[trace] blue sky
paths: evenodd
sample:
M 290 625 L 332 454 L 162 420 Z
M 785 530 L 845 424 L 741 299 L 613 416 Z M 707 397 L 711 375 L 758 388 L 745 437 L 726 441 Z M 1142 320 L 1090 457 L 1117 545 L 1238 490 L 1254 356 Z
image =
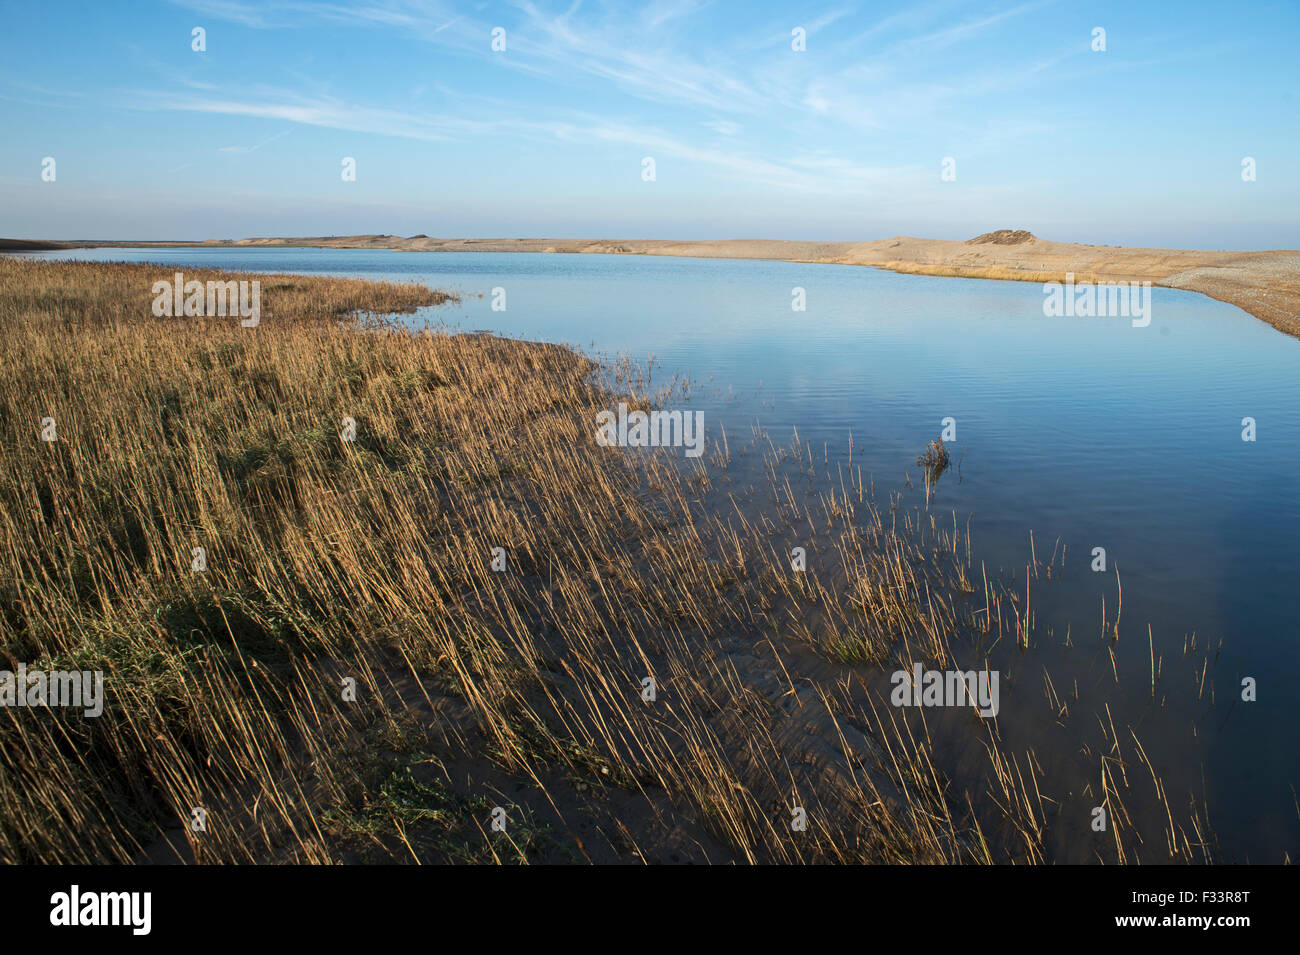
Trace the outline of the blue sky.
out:
M 315 3 L 260 0 L 179 0 L 168 3 L 0 3 L 0 236 L 158 239 L 368 233 L 441 236 L 750 237 L 844 240 L 906 234 L 959 239 L 1004 226 L 1066 241 L 1214 248 L 1300 248 L 1300 3 L 1102 2 L 730 3 L 675 0 L 649 4 L 577 2 L 467 3 L 367 0 Z M 356 182 L 341 180 L 342 157 L 356 158 Z M 1242 182 L 1242 158 L 1255 158 L 1257 181 Z M 206 30 L 206 52 L 192 51 L 192 28 Z M 40 178 L 44 157 L 56 159 L 56 181 Z M 491 50 L 494 27 L 505 28 L 506 51 Z M 1106 29 L 1106 51 L 1092 50 L 1094 27 Z M 655 182 L 642 180 L 644 157 L 655 158 Z M 806 32 L 806 51 L 792 50 L 793 29 Z M 955 159 L 956 180 L 940 177 L 946 157 Z

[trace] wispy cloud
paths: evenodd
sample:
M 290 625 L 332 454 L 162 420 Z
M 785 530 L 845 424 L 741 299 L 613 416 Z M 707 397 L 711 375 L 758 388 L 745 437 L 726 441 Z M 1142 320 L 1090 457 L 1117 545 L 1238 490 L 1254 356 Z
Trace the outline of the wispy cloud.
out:
M 846 160 L 825 163 L 817 170 L 804 161 L 788 161 L 759 157 L 739 146 L 734 149 L 704 147 L 650 125 L 612 123 L 602 117 L 574 112 L 562 119 L 535 120 L 500 114 L 486 120 L 414 112 L 328 100 L 310 100 L 280 90 L 271 96 L 214 99 L 168 93 L 138 93 L 133 103 L 136 109 L 236 116 L 278 120 L 318 127 L 426 141 L 462 141 L 490 136 L 511 136 L 543 141 L 588 144 L 615 144 L 633 149 L 636 161 L 643 155 L 653 155 L 657 161 L 675 160 L 721 172 L 730 177 L 781 189 L 807 193 L 854 192 L 885 183 L 896 170 L 860 166 Z M 287 134 L 286 130 L 254 146 L 221 147 L 223 152 L 250 152 Z
M 791 24 L 768 20 L 738 34 L 700 20 L 715 10 L 705 0 L 663 0 L 635 11 L 574 0 L 563 7 L 523 0 L 493 14 L 509 24 L 507 53 L 490 53 L 492 21 L 434 0 L 371 0 L 355 5 L 276 0 L 255 4 L 231 0 L 171 0 L 178 6 L 258 30 L 286 30 L 323 22 L 394 31 L 429 43 L 449 55 L 529 75 L 558 89 L 600 89 L 605 102 L 643 103 L 658 118 L 639 122 L 626 107 L 600 112 L 573 108 L 573 96 L 556 94 L 550 102 L 521 104 L 449 88 L 454 79 L 438 80 L 439 108 L 426 109 L 423 95 L 407 93 L 381 105 L 322 89 L 309 95 L 310 79 L 302 76 L 295 92 L 259 86 L 237 94 L 208 96 L 144 90 L 132 98 L 134 108 L 239 116 L 430 142 L 467 142 L 487 137 L 624 146 L 773 189 L 801 193 L 875 194 L 887 181 L 920 177 L 918 157 L 874 163 L 861 160 L 854 140 L 858 135 L 946 122 L 974 151 L 990 143 L 989 136 L 966 130 L 961 105 L 980 98 L 987 101 L 1056 67 L 1067 52 L 985 69 L 979 57 L 962 72 L 928 69 L 954 47 L 978 47 L 991 32 L 1029 16 L 1053 0 L 1034 0 L 987 13 L 960 15 L 961 0 L 941 0 L 884 17 L 865 32 L 830 29 L 856 14 L 850 6 L 829 7 L 799 25 L 822 41 L 799 55 L 788 49 Z M 771 129 L 780 123 L 820 149 L 774 156 Z M 986 110 L 986 123 L 1008 135 L 1030 135 L 1034 130 L 1022 124 L 1002 122 Z M 222 147 L 227 152 L 251 152 L 261 145 Z
M 262 141 L 251 146 L 234 145 L 219 147 L 218 151 L 226 153 L 249 153 L 254 152 L 266 145 L 288 135 L 291 130 L 285 130 Z
M 705 126 L 723 135 L 730 136 L 738 135 L 744 128 L 738 123 L 730 120 L 716 119 L 702 121 L 701 125 Z

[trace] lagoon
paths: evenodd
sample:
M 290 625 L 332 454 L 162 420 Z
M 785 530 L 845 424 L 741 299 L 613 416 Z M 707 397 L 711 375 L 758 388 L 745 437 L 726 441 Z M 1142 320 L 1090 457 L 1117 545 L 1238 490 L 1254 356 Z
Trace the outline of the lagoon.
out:
M 1187 291 L 1151 289 L 1149 326 L 1136 327 L 1129 317 L 1046 316 L 1039 284 L 902 275 L 856 266 L 620 255 L 398 252 L 381 249 L 88 249 L 39 257 L 159 262 L 163 269 L 211 268 L 298 272 L 418 282 L 460 293 L 461 301 L 406 318 L 572 345 L 594 356 L 654 360 L 653 382 L 690 379 L 689 408 L 703 412 L 711 444 L 724 427 L 733 450 L 759 422 L 779 443 L 797 434 L 831 464 L 849 461 L 870 475 L 878 493 L 901 492 L 921 482 L 915 460 L 949 417 L 955 420 L 954 469 L 939 481 L 930 508 L 970 529 L 977 564 L 1024 582 L 1028 563 L 1064 552 L 1064 567 L 1050 583 L 1034 580 L 1033 608 L 1054 678 L 1100 679 L 1094 658 L 1104 598 L 1113 619 L 1119 572 L 1124 609 L 1115 660 L 1121 680 L 1145 691 L 1111 702 L 1118 721 L 1150 727 L 1174 802 L 1194 796 L 1207 802 L 1222 861 L 1276 862 L 1300 843 L 1300 826 L 1291 785 L 1300 780 L 1300 752 L 1291 729 L 1299 722 L 1300 606 L 1300 495 L 1294 486 L 1300 452 L 1300 342 L 1227 305 Z M 1177 663 L 1192 633 L 1200 647 L 1214 647 L 1214 698 L 1183 686 Z M 1166 705 L 1146 713 L 1149 656 L 1161 659 Z M 1003 688 L 1003 725 L 1028 694 L 1042 695 L 1032 678 Z M 1235 688 L 1245 676 L 1259 681 L 1257 702 L 1235 701 Z M 1105 548 L 1106 572 L 1093 571 L 1095 548 Z M 1242 440 L 1245 418 L 1255 421 L 1255 441 Z M 807 310 L 792 310 L 800 288 Z

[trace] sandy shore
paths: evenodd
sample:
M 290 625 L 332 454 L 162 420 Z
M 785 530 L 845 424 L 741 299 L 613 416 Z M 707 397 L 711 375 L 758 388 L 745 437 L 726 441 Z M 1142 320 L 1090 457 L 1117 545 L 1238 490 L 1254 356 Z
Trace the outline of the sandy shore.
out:
M 342 237 L 262 238 L 192 242 L 70 242 L 64 246 L 275 247 L 377 248 L 416 251 L 528 252 L 638 254 L 718 258 L 766 259 L 871 266 L 909 273 L 1040 282 L 1062 279 L 1072 271 L 1077 281 L 1151 281 L 1154 285 L 1195 291 L 1236 306 L 1285 333 L 1300 338 L 1300 250 L 1250 252 L 1133 248 L 1047 241 L 1022 232 L 1001 231 L 965 241 L 900 237 L 864 242 L 814 242 L 767 240 L 719 240 L 697 241 L 581 239 L 443 239 L 424 236 L 363 235 Z

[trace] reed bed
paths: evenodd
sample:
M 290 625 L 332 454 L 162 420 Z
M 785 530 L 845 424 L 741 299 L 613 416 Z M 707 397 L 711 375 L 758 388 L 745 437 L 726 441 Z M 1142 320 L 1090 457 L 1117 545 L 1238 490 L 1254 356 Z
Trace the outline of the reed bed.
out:
M 254 330 L 229 319 L 157 319 L 149 312 L 150 282 L 171 275 L 169 267 L 0 260 L 0 527 L 0 650 L 9 666 L 105 671 L 107 705 L 98 719 L 59 709 L 0 709 L 0 862 L 132 862 L 175 856 L 205 862 L 466 862 L 611 861 L 992 863 L 1051 861 L 1051 828 L 1087 829 L 1086 805 L 1105 803 L 1113 826 L 1095 848 L 1099 861 L 1189 860 L 1209 854 L 1202 817 L 1174 810 L 1142 745 L 1102 725 L 1096 793 L 1063 795 L 1033 752 L 1010 752 L 993 721 L 969 716 L 960 729 L 979 766 L 954 779 L 924 712 L 891 708 L 878 679 L 889 667 L 984 662 L 998 645 L 1028 649 L 1034 632 L 1028 597 L 974 570 L 968 535 L 892 498 L 882 503 L 860 472 L 843 469 L 829 482 L 807 444 L 778 447 L 758 431 L 745 453 L 762 456 L 765 485 L 737 492 L 725 480 L 733 452 L 722 434 L 700 460 L 597 446 L 593 422 L 616 396 L 644 408 L 683 398 L 683 383 L 652 392 L 645 368 L 597 364 L 570 349 L 366 320 L 447 300 L 426 288 L 314 277 L 242 276 L 262 280 L 263 320 Z M 1069 704 L 1053 689 L 1045 703 L 1064 724 Z M 807 549 L 807 570 L 792 570 L 792 547 Z M 55 420 L 57 441 L 41 440 L 44 420 Z

